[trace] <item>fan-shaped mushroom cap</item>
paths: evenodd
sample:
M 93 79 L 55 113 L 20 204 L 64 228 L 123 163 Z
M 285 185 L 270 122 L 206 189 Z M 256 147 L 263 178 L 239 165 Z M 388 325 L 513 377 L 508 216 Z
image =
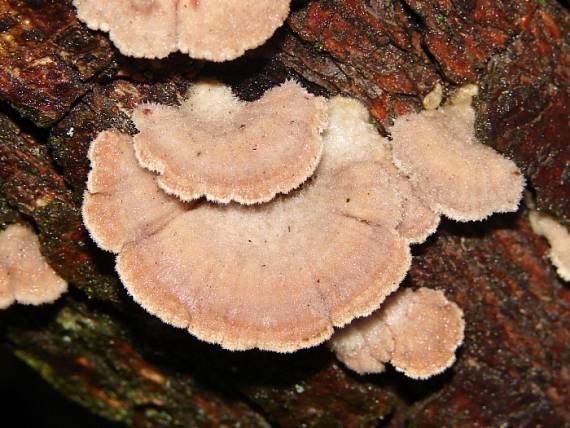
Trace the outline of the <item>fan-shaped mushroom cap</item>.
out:
M 37 305 L 54 301 L 67 289 L 67 283 L 54 272 L 40 253 L 39 242 L 34 232 L 25 226 L 15 224 L 7 227 L 4 231 L 0 232 L 0 308 L 5 308 L 15 302 Z
M 247 50 L 257 47 L 269 39 L 277 28 L 282 25 L 289 12 L 290 0 L 104 0 L 73 0 L 79 18 L 93 29 L 109 32 L 111 40 L 123 54 L 136 57 L 161 58 L 178 49 L 194 58 L 216 61 L 225 61 L 239 57 Z
M 91 213 L 91 204 L 98 204 L 98 212 L 106 212 L 106 221 L 118 230 L 129 231 L 130 235 L 107 247 L 118 253 L 117 269 L 125 286 L 139 304 L 169 324 L 186 328 L 203 340 L 218 343 L 228 349 L 256 348 L 286 352 L 318 344 L 331 336 L 334 326 L 342 326 L 356 317 L 368 314 L 378 307 L 385 297 L 397 288 L 410 265 L 409 245 L 394 229 L 401 219 L 402 200 L 393 187 L 393 177 L 383 171 L 376 159 L 379 146 L 369 145 L 371 151 L 365 156 L 361 147 L 361 156 L 345 156 L 355 139 L 342 141 L 333 131 L 326 134 L 324 156 L 328 159 L 318 169 L 313 179 L 296 192 L 259 206 L 223 205 L 204 202 L 179 212 L 179 204 L 173 210 L 172 218 L 164 223 L 165 215 L 158 216 L 160 225 L 145 220 L 146 230 L 131 228 L 133 220 L 115 208 L 123 194 L 115 191 L 106 192 L 107 200 L 101 200 L 91 181 L 104 176 L 109 189 L 120 189 L 119 180 L 127 173 L 134 182 L 147 183 L 151 174 L 138 167 L 132 156 L 121 156 L 119 161 L 93 160 L 84 212 Z M 130 203 L 163 213 L 164 199 L 142 192 L 140 197 Z M 97 242 L 106 241 L 106 231 L 90 225 L 93 221 L 88 218 L 86 223 Z M 90 154 L 103 153 L 118 160 L 109 149 L 92 149 Z M 112 146 L 117 143 L 104 137 L 99 144 Z M 113 138 L 127 141 L 128 137 L 114 134 Z
M 326 105 L 324 99 L 309 94 L 297 83 L 290 81 L 269 91 L 259 100 L 250 103 L 242 102 L 232 95 L 230 88 L 220 84 L 203 82 L 196 84 L 190 97 L 178 108 L 154 104 L 144 104 L 135 109 L 133 119 L 140 132 L 134 138 L 137 157 L 141 165 L 148 169 L 159 173 L 158 184 L 165 191 L 187 201 L 205 196 L 210 200 L 224 203 L 235 201 L 246 204 L 265 202 L 271 199 L 278 193 L 287 193 L 301 184 L 313 173 L 320 160 L 323 146 L 321 133 L 326 125 Z
M 399 290 L 387 300 L 383 306 L 371 316 L 354 322 L 333 336 L 329 344 L 339 358 L 350 368 L 360 373 L 372 373 L 384 371 L 384 363 L 389 362 L 398 370 L 413 378 L 426 378 L 442 372 L 455 361 L 455 350 L 463 342 L 464 323 L 462 311 L 457 305 L 447 300 L 442 292 L 425 288 L 421 288 L 415 291 L 408 289 Z
M 416 191 L 432 209 L 456 220 L 463 221 L 481 220 L 495 212 L 515 211 L 519 204 L 524 186 L 524 178 L 515 164 L 497 153 L 491 148 L 477 142 L 474 133 L 474 124 L 475 114 L 469 103 L 474 92 L 469 88 L 455 98 L 450 105 L 435 111 L 426 111 L 397 118 L 391 130 L 392 136 L 392 152 L 396 166 L 404 173 L 409 176 Z
M 415 291 L 406 288 L 400 292 L 393 301 L 389 302 L 383 310 L 386 324 L 390 327 L 395 341 L 395 345 L 390 362 L 398 370 L 413 378 L 426 378 L 441 372 L 453 364 L 455 360 L 455 350 L 463 342 L 464 334 L 464 323 L 462 310 L 454 303 L 447 300 L 442 291 L 421 288 Z
M 565 227 L 549 216 L 532 210 L 529 214 L 530 223 L 534 232 L 546 238 L 551 246 L 549 256 L 553 264 L 556 268 L 559 276 L 566 281 L 570 281 L 570 233 Z

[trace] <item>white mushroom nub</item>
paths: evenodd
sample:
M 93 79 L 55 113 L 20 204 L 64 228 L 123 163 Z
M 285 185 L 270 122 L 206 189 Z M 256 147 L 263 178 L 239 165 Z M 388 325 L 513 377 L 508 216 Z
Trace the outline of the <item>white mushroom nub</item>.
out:
M 570 281 L 570 233 L 566 227 L 559 223 L 553 218 L 545 214 L 535 211 L 531 211 L 529 215 L 530 224 L 534 232 L 545 237 L 548 241 L 551 247 L 549 254 L 552 264 L 556 267 L 558 275 L 566 281 Z

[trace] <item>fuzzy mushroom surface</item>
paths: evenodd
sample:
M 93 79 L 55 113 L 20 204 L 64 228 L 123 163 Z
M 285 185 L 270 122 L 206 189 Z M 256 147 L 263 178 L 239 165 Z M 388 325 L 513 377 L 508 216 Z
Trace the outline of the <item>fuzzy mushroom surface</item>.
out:
M 225 61 L 237 58 L 250 49 L 258 47 L 271 37 L 277 28 L 283 24 L 289 12 L 290 0 L 104 0 L 73 0 L 79 19 L 87 24 L 88 28 L 108 32 L 113 43 L 123 54 L 136 57 L 155 58 L 162 58 L 178 50 L 194 58 L 215 61 Z
M 447 300 L 442 291 L 422 288 L 415 291 L 408 289 L 400 289 L 387 299 L 380 309 L 368 317 L 354 321 L 348 326 L 336 333 L 328 344 L 342 362 L 351 369 L 361 374 L 382 372 L 388 362 L 408 377 L 424 379 L 440 373 L 453 364 L 457 347 L 463 342 L 464 334 L 463 312 L 456 304 Z
M 202 200 L 193 204 L 183 203 L 161 191 L 155 182 L 158 178 L 137 164 L 131 137 L 113 132 L 102 133 L 93 143 L 90 152 L 92 166 L 83 208 L 84 221 L 98 245 L 117 253 L 117 270 L 126 289 L 142 307 L 171 325 L 186 328 L 198 338 L 232 350 L 256 348 L 281 352 L 289 352 L 321 343 L 332 335 L 333 329 L 374 311 L 399 285 L 410 266 L 409 240 L 398 233 L 407 201 L 398 190 L 400 176 L 384 169 L 385 148 L 362 135 L 374 132 L 365 109 L 356 101 L 335 98 L 329 101 L 330 124 L 325 134 L 322 160 L 313 176 L 300 189 L 261 205 L 220 204 Z M 363 118 L 347 130 L 342 122 L 346 105 Z M 145 190 L 132 195 L 126 190 L 137 183 Z
M 570 281 L 570 233 L 567 228 L 548 215 L 534 211 L 529 212 L 529 221 L 534 232 L 546 238 L 551 246 L 549 257 L 556 268 L 559 276 L 566 281 Z
M 329 125 L 326 132 L 326 143 L 328 148 L 339 154 L 335 157 L 327 156 L 326 150 L 321 163 L 325 168 L 334 167 L 336 162 L 343 162 L 374 161 L 379 169 L 391 177 L 392 190 L 398 193 L 402 201 L 402 218 L 397 226 L 397 230 L 400 236 L 412 244 L 423 242 L 436 230 L 440 220 L 440 215 L 435 212 L 417 196 L 408 178 L 395 167 L 392 161 L 391 150 L 387 140 L 381 137 L 375 127 L 370 123 L 368 111 L 364 105 L 355 99 L 340 97 L 333 97 L 329 102 Z
M 481 220 L 497 212 L 507 212 L 516 211 L 520 202 L 525 184 L 524 177 L 514 162 L 505 158 L 491 148 L 478 142 L 474 134 L 475 113 L 470 104 L 472 96 L 477 92 L 470 86 L 459 91 L 448 105 L 438 109 L 404 116 L 397 119 L 391 129 L 392 139 L 392 153 L 395 165 L 409 177 L 416 193 L 435 211 L 457 221 L 472 221 Z
M 133 119 L 140 133 L 133 138 L 137 158 L 142 166 L 159 174 L 158 185 L 168 193 L 178 196 L 181 200 L 190 201 L 204 196 L 209 200 L 224 203 L 234 201 L 244 204 L 267 202 L 280 193 L 287 193 L 300 185 L 315 171 L 323 151 L 322 133 L 327 124 L 326 103 L 324 99 L 310 94 L 296 82 L 289 81 L 270 90 L 259 101 L 243 102 L 236 98 L 229 87 L 215 82 L 200 82 L 194 85 L 189 96 L 179 108 L 155 104 L 142 104 L 133 111 Z
M 137 163 L 132 146 L 132 136 L 110 131 L 102 131 L 91 144 L 88 155 L 91 162 L 91 170 L 88 176 L 86 202 L 82 206 L 82 215 L 87 228 L 101 249 L 117 253 L 130 240 L 151 234 L 168 222 L 174 216 L 185 211 L 187 207 L 175 198 L 169 197 L 157 186 L 155 177 L 151 174 L 144 174 Z M 146 201 L 153 201 L 149 205 Z
M 67 283 L 54 272 L 41 254 L 37 235 L 29 228 L 18 224 L 8 225 L 4 231 L 0 232 L 0 310 L 5 308 L 16 302 L 24 304 L 36 305 L 53 302 L 67 290 Z

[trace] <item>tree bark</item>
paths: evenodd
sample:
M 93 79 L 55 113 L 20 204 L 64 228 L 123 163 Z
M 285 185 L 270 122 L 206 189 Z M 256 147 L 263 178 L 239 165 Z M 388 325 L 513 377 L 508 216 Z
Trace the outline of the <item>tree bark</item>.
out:
M 213 75 L 230 83 L 240 98 L 253 99 L 287 78 L 296 78 L 315 94 L 345 94 L 366 102 L 381 134 L 396 116 L 421 109 L 423 97 L 439 82 L 447 93 L 463 83 L 478 83 L 481 92 L 475 103 L 479 139 L 512 158 L 524 172 L 537 207 L 570 227 L 570 135 L 568 93 L 570 86 L 570 13 L 556 1 L 332 0 L 297 1 L 285 27 L 278 31 L 268 45 L 230 64 L 205 65 L 176 54 L 163 61 L 132 60 L 118 55 L 105 34 L 89 31 L 76 20 L 70 1 L 0 0 L 0 226 L 23 221 L 37 229 L 45 256 L 56 271 L 73 285 L 70 292 L 53 305 L 37 308 L 15 306 L 0 313 L 0 339 L 64 395 L 103 417 L 135 427 L 242 426 L 321 427 L 430 426 L 570 426 L 570 293 L 547 260 L 548 244 L 529 229 L 525 207 L 515 214 L 494 216 L 489 221 L 459 225 L 444 220 L 435 236 L 415 248 L 412 269 L 402 286 L 439 288 L 466 313 L 466 337 L 453 369 L 428 381 L 412 381 L 393 371 L 373 376 L 357 376 L 341 366 L 324 346 L 287 355 L 253 351 L 232 353 L 194 339 L 191 335 L 163 324 L 130 300 L 113 270 L 114 258 L 96 248 L 82 225 L 80 207 L 89 165 L 86 155 L 91 139 L 101 130 L 113 127 L 132 134 L 136 131 L 127 111 L 143 101 L 177 104 L 197 74 Z

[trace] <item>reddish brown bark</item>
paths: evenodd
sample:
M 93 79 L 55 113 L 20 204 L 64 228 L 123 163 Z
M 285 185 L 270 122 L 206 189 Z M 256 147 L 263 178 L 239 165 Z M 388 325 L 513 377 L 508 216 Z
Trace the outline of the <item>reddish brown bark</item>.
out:
M 482 88 L 478 106 L 478 124 L 481 138 L 496 149 L 512 158 L 523 170 L 536 193 L 538 207 L 549 211 L 570 228 L 570 115 L 570 15 L 560 8 L 535 10 L 531 16 L 525 17 L 525 32 L 502 53 L 493 58 L 482 77 Z
M 9 103 L 23 115 L 41 126 L 46 126 L 60 119 L 70 106 L 92 86 L 93 80 L 111 69 L 113 65 L 114 52 L 108 39 L 102 35 L 89 32 L 76 18 L 68 0 L 59 1 L 49 0 L 32 1 L 28 0 L 7 0 L 0 3 L 0 91 L 0 97 Z
M 570 424 L 570 371 L 570 291 L 560 283 L 547 258 L 548 244 L 530 231 L 524 211 L 462 226 L 445 221 L 436 236 L 415 249 L 414 265 L 404 286 L 440 288 L 465 311 L 467 326 L 465 343 L 452 370 L 427 382 L 411 381 L 394 372 L 364 378 L 345 371 L 324 347 L 289 355 L 250 352 L 235 354 L 197 341 L 187 333 L 164 325 L 131 302 L 112 271 L 113 260 L 94 248 L 82 226 L 79 211 L 88 166 L 86 154 L 91 138 L 100 130 L 112 127 L 134 133 L 128 110 L 144 100 L 175 104 L 195 75 L 198 65 L 175 56 L 166 63 L 115 57 L 106 36 L 85 30 L 74 18 L 69 2 L 12 0 L 0 4 L 0 39 L 0 95 L 6 115 L 0 116 L 0 226 L 15 221 L 29 222 L 39 230 L 44 254 L 59 273 L 81 290 L 42 310 L 15 308 L 0 314 L 2 339 L 65 395 L 79 401 L 94 412 L 133 426 L 304 426 L 375 427 L 382 419 L 388 426 L 562 426 Z M 463 82 L 478 82 L 482 89 L 477 104 L 479 138 L 513 158 L 526 173 L 540 206 L 568 225 L 570 192 L 568 103 L 570 18 L 567 10 L 555 2 L 527 0 L 516 2 L 482 0 L 446 1 L 315 0 L 298 3 L 287 27 L 274 38 L 269 58 L 245 58 L 235 63 L 205 69 L 230 82 L 241 97 L 252 99 L 288 76 L 298 78 L 319 94 L 341 92 L 365 101 L 383 133 L 394 116 L 420 109 L 422 97 L 439 81 L 448 91 Z M 57 57 L 42 73 L 22 62 L 24 53 L 34 60 Z M 47 134 L 19 118 L 7 103 L 39 127 L 61 119 Z M 119 64 L 104 84 L 95 80 L 117 60 Z M 26 24 L 47 36 L 24 37 Z M 30 23 L 18 22 L 14 17 L 30 17 Z

